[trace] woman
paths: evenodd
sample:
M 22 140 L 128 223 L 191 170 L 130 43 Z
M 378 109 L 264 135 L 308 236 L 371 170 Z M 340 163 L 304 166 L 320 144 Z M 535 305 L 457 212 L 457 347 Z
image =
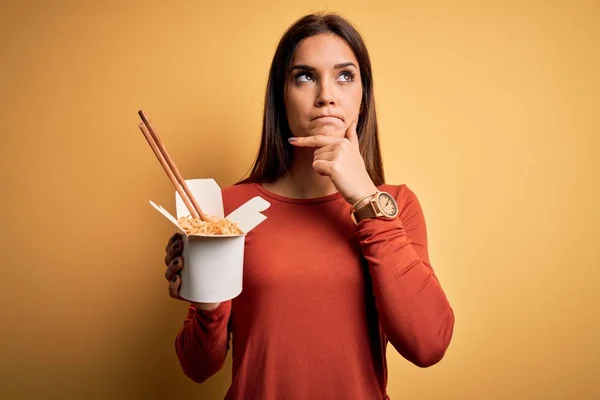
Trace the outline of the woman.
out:
M 272 203 L 265 215 L 269 218 L 247 235 L 244 266 L 244 289 L 236 299 L 218 304 L 191 304 L 183 327 L 176 339 L 176 352 L 184 373 L 196 382 L 203 382 L 221 369 L 232 338 L 233 378 L 226 399 L 387 399 L 386 347 L 388 340 L 401 355 L 421 368 L 433 365 L 443 357 L 452 337 L 454 314 L 429 262 L 425 222 L 417 197 L 405 186 L 385 185 L 379 145 L 370 59 L 360 34 L 344 19 L 335 15 L 308 15 L 292 25 L 282 38 L 275 53 L 268 80 L 260 150 L 249 178 L 222 191 L 226 214 L 257 194 Z M 178 299 L 179 271 L 183 268 L 181 236 L 175 234 L 168 242 L 166 260 L 170 295 Z

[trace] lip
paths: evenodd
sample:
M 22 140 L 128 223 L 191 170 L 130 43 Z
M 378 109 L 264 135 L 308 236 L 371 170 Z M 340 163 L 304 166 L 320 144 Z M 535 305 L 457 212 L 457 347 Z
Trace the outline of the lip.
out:
M 342 121 L 343 123 L 343 118 L 340 117 L 335 115 L 329 114 L 323 114 L 316 116 L 316 117 L 312 119 L 315 120 L 330 118 L 334 118 Z

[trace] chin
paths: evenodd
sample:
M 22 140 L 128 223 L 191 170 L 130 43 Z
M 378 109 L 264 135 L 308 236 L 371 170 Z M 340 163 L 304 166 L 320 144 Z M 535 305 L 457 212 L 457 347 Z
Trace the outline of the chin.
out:
M 308 132 L 307 136 L 315 136 L 319 135 L 337 137 L 343 137 L 345 136 L 345 132 L 338 127 L 330 126 L 326 126 L 328 127 L 321 127 L 317 129 L 312 130 Z

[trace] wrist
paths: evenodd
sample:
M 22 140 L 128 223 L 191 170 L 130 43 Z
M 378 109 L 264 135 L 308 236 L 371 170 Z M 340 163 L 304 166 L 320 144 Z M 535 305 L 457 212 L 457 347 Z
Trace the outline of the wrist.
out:
M 353 206 L 353 210 L 357 210 L 363 207 L 369 203 L 373 198 L 378 191 L 377 187 L 373 185 L 372 187 L 362 191 L 362 195 L 355 198 L 348 202 Z
M 192 303 L 198 310 L 205 311 L 211 311 L 217 308 L 221 303 L 198 303 L 194 302 Z
M 374 196 L 366 196 L 369 202 L 361 207 L 360 205 L 356 204 L 351 211 L 351 217 L 355 225 L 366 219 L 379 218 L 385 220 L 392 220 L 398 217 L 399 213 L 398 205 L 395 198 L 390 193 L 383 191 L 377 191 Z M 363 203 L 363 199 L 360 199 L 358 203 Z
M 368 197 L 356 203 L 354 207 L 354 210 L 358 210 L 365 206 L 374 198 L 375 194 L 374 192 L 370 194 L 369 193 Z

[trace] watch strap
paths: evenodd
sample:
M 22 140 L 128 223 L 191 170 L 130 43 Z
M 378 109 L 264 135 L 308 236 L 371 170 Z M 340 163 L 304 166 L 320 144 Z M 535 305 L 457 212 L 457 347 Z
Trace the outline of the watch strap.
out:
M 357 224 L 363 220 L 368 219 L 374 218 L 377 216 L 371 201 L 369 201 L 366 205 L 357 210 L 353 213 L 354 217 L 355 220 Z

